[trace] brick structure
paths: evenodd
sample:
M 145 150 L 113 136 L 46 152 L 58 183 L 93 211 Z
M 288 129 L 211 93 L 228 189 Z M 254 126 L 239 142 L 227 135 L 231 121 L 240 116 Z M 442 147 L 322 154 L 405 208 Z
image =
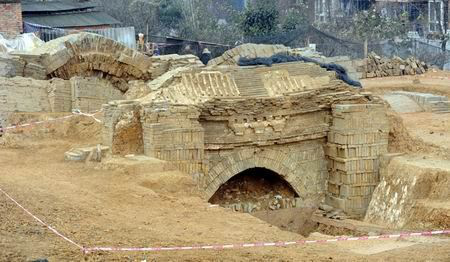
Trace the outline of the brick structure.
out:
M 20 77 L 8 78 L 0 77 L 0 124 L 7 126 L 6 120 L 11 113 L 16 112 L 70 112 L 74 109 L 78 109 L 84 112 L 89 112 L 101 109 L 102 104 L 107 103 L 112 100 L 119 100 L 123 98 L 122 92 L 116 88 L 110 83 L 104 79 L 75 77 L 70 80 L 55 79 L 49 80 L 38 80 Z
M 0 0 L 0 33 L 2 33 L 9 37 L 13 37 L 19 34 L 23 31 L 21 0 Z
M 377 104 L 376 99 L 367 94 L 363 95 L 336 78 L 334 74 L 312 64 L 298 62 L 273 65 L 274 66 L 202 68 L 186 70 L 170 75 L 170 83 L 142 98 L 134 101 L 115 101 L 105 105 L 104 144 L 111 147 L 116 154 L 138 154 L 123 144 L 137 143 L 136 149 L 148 156 L 169 161 L 185 172 L 191 174 L 208 197 L 212 197 L 221 185 L 242 172 L 254 168 L 264 168 L 275 172 L 287 181 L 299 197 L 296 201 L 300 203 L 323 200 L 353 216 L 363 216 L 372 193 L 379 180 L 378 169 L 378 157 L 387 151 L 387 118 L 382 104 Z M 142 125 L 136 129 L 136 121 L 129 118 L 134 115 Z M 122 134 L 129 134 L 124 141 Z
M 335 72 L 328 71 L 315 64 L 299 62 L 275 64 L 270 67 L 262 66 L 240 67 L 236 66 L 198 67 L 197 60 L 189 62 L 193 57 L 149 58 L 101 36 L 86 33 L 64 37 L 49 42 L 37 50 L 40 60 L 35 62 L 49 75 L 71 80 L 69 85 L 48 93 L 55 95 L 47 100 L 43 97 L 42 102 L 52 101 L 54 108 L 68 108 L 69 86 L 72 94 L 70 107 L 78 106 L 91 110 L 90 105 L 97 106 L 118 91 L 106 86 L 100 88 L 95 81 L 80 82 L 83 78 L 99 72 L 108 80 L 152 80 L 143 86 L 148 95 L 137 99 L 112 101 L 104 105 L 103 144 L 111 149 L 112 153 L 117 155 L 142 154 L 167 161 L 182 171 L 192 175 L 207 197 L 211 198 L 225 182 L 247 170 L 256 168 L 267 169 L 274 172 L 287 182 L 298 197 L 295 201 L 297 205 L 325 200 L 334 207 L 342 209 L 348 214 L 355 216 L 363 216 L 373 191 L 379 180 L 379 156 L 387 151 L 388 121 L 383 103 L 379 99 L 352 87 L 337 78 Z M 104 97 L 90 97 L 99 93 Z M 45 90 L 38 90 L 41 95 Z M 183 61 L 188 61 L 188 67 Z
M 327 183 L 327 195 L 326 200 L 328 204 L 341 209 L 348 214 L 359 216 L 364 215 L 371 199 L 372 194 L 380 180 L 379 175 L 379 156 L 387 153 L 389 128 L 384 106 L 377 104 L 359 104 L 355 105 L 334 105 L 332 110 L 333 122 L 330 131 L 328 135 L 327 154 L 329 166 L 329 177 Z

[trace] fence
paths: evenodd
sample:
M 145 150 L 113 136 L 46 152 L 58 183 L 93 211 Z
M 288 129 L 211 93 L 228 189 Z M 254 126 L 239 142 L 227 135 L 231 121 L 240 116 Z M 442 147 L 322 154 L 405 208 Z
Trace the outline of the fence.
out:
M 29 23 L 25 23 L 24 30 L 26 32 L 30 32 L 37 33 L 40 39 L 46 42 L 66 35 L 81 32 L 88 32 L 98 34 L 114 40 L 121 43 L 129 48 L 136 49 L 136 36 L 134 27 L 109 28 L 101 29 L 82 29 L 84 30 L 67 29 L 53 28 L 45 26 L 34 24 Z
M 260 37 L 251 37 L 246 39 L 246 42 L 272 44 L 283 44 L 287 46 L 296 47 L 306 46 L 309 43 L 315 43 L 317 50 L 327 57 L 340 56 L 347 56 L 353 59 L 360 59 L 364 58 L 364 43 L 353 39 L 343 39 L 318 29 L 313 26 L 306 26 L 302 28 L 291 31 L 279 33 Z M 429 64 L 437 66 L 441 68 L 446 64 L 450 63 L 450 50 L 443 50 L 440 46 L 440 42 L 436 41 L 432 43 L 422 38 L 408 38 L 401 41 L 388 40 L 376 42 L 369 42 L 368 47 L 368 52 L 374 52 L 381 56 L 388 57 L 398 56 L 404 58 L 413 56 Z

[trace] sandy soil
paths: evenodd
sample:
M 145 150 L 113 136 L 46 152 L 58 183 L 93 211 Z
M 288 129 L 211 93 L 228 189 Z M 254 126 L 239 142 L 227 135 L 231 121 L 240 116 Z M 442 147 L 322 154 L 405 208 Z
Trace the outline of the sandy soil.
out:
M 62 129 L 47 127 L 45 132 L 33 131 L 34 136 L 26 132 L 19 134 L 19 139 L 8 138 L 12 143 L 0 148 L 0 188 L 6 191 L 31 211 L 72 239 L 85 246 L 163 246 L 205 244 L 217 244 L 271 241 L 286 241 L 304 239 L 301 235 L 281 230 L 247 214 L 236 213 L 220 208 L 210 208 L 208 204 L 195 189 L 194 183 L 190 177 L 177 171 L 164 171 L 159 160 L 136 173 L 129 169 L 100 164 L 68 163 L 63 160 L 63 153 L 73 147 L 98 142 L 99 126 L 88 120 L 69 120 L 74 122 L 64 124 Z M 409 244 L 401 244 L 395 240 L 342 243 L 319 245 L 297 246 L 285 248 L 262 248 L 219 251 L 194 251 L 147 253 L 101 253 L 85 256 L 77 249 L 40 226 L 4 196 L 0 194 L 0 261 L 28 261 L 40 258 L 47 258 L 51 261 L 139 261 L 145 259 L 149 261 L 362 261 L 374 260 L 378 261 L 395 260 L 422 261 L 425 253 L 428 260 L 450 261 L 450 244 L 448 237 L 436 238 L 430 242 L 416 242 L 404 239 Z M 313 233 L 308 239 L 319 239 L 329 237 Z M 79 129 L 82 135 L 72 131 Z
M 405 152 L 411 154 L 424 154 L 443 159 L 450 159 L 450 114 L 416 113 L 399 113 L 389 112 L 391 125 L 390 140 L 390 152 Z M 450 72 L 440 71 L 430 71 L 423 75 L 415 76 L 389 77 L 361 80 L 365 90 L 380 96 L 393 91 L 405 91 L 429 93 L 448 96 L 450 99 Z
M 401 114 L 401 116 L 405 125 L 408 130 L 413 136 L 421 138 L 424 142 L 432 144 L 438 146 L 442 147 L 450 151 L 450 114 L 439 114 L 427 113 L 423 113 Z
M 444 95 L 450 97 L 450 72 L 442 71 L 430 71 L 423 75 L 413 76 L 390 77 L 367 79 L 361 80 L 364 90 L 373 92 L 375 94 L 384 94 L 391 91 L 398 91 L 425 92 L 431 93 L 439 95 Z

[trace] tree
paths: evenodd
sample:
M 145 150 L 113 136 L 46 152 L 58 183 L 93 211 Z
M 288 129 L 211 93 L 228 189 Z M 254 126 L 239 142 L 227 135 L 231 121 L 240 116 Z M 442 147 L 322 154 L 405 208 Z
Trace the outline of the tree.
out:
M 157 23 L 157 19 L 158 3 L 154 1 L 144 0 L 133 0 L 130 4 L 128 8 L 130 14 L 129 15 L 131 18 L 132 24 L 138 32 L 147 34 L 147 28 L 149 29 L 150 25 L 153 25 Z
M 278 30 L 279 17 L 279 13 L 276 5 L 276 1 L 266 0 L 261 0 L 250 6 L 244 13 L 242 17 L 241 23 L 241 28 L 245 36 L 263 36 L 274 33 Z
M 303 26 L 307 26 L 309 23 L 307 15 L 305 12 L 306 9 L 300 9 L 302 10 L 291 8 L 286 11 L 281 26 L 283 31 L 289 31 L 297 29 Z
M 162 31 L 164 31 L 178 28 L 182 20 L 182 10 L 181 6 L 177 1 L 173 0 L 161 0 L 160 2 L 159 0 L 158 11 L 158 15 L 160 27 L 165 29 L 167 29 Z
M 394 18 L 382 16 L 375 8 L 372 8 L 367 11 L 360 12 L 356 14 L 353 18 L 353 22 L 351 28 L 352 32 L 357 39 L 362 40 L 368 40 L 373 41 L 380 40 L 393 39 L 397 37 L 404 37 L 409 29 L 409 25 L 408 14 L 404 12 L 400 16 Z
M 148 27 L 150 34 L 165 36 L 170 35 L 195 40 L 232 44 L 241 39 L 242 34 L 238 26 L 238 14 L 231 7 L 230 0 L 98 0 L 103 6 L 105 11 L 122 22 L 123 26 L 134 26 L 137 32 L 146 33 Z M 222 22 L 219 22 L 219 16 L 225 17 Z
M 196 40 L 228 44 L 233 44 L 238 40 L 240 40 L 242 35 L 237 23 L 238 16 L 237 12 L 232 9 L 230 4 L 226 1 L 208 0 L 191 0 L 187 1 L 183 1 L 182 16 L 182 20 L 179 27 L 179 36 L 185 38 Z M 220 14 L 227 19 L 219 19 L 219 14 Z

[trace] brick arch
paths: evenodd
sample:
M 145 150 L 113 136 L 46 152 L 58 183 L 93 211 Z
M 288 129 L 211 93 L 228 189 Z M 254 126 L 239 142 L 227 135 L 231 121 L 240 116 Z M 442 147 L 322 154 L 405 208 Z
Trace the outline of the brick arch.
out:
M 273 171 L 282 177 L 295 191 L 300 196 L 304 196 L 307 190 L 304 186 L 305 184 L 303 180 L 309 177 L 298 175 L 303 173 L 303 168 L 287 153 L 280 150 L 275 150 L 271 149 L 256 153 L 240 152 L 232 154 L 224 158 L 219 162 L 210 168 L 205 183 L 205 189 L 208 198 L 212 197 L 214 194 L 220 187 L 222 185 L 233 177 L 246 170 L 254 168 L 264 168 Z
M 80 33 L 59 38 L 51 41 L 38 48 L 36 52 L 46 54 L 45 61 L 45 65 L 47 73 L 50 77 L 56 77 L 64 79 L 69 79 L 74 76 L 90 76 L 102 73 L 103 77 L 119 81 L 120 79 L 129 80 L 147 80 L 151 79 L 150 69 L 152 64 L 150 58 L 113 40 L 91 33 Z

